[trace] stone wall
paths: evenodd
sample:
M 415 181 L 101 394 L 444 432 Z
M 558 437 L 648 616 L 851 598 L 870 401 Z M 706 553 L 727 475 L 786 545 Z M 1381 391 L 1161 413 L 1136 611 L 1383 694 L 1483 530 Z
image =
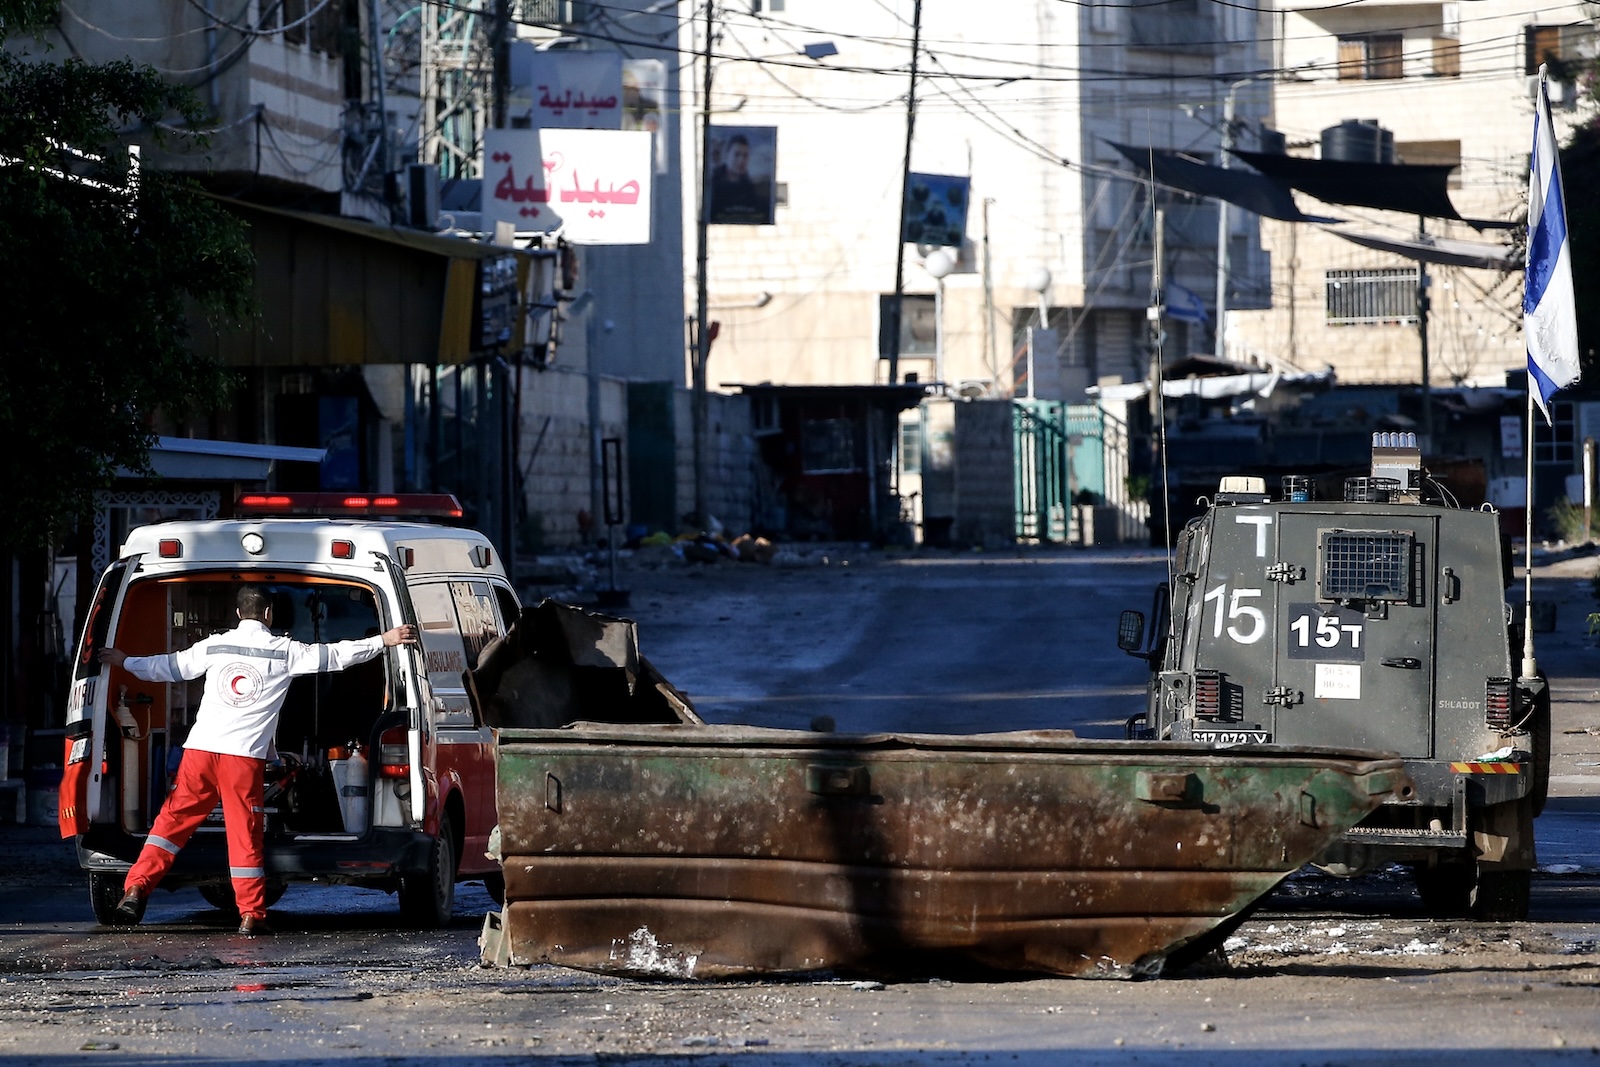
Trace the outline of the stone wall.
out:
M 996 549 L 1015 543 L 1014 461 L 1013 404 L 1009 399 L 969 401 L 955 405 L 954 453 L 955 457 L 955 522 L 952 536 L 955 543 Z

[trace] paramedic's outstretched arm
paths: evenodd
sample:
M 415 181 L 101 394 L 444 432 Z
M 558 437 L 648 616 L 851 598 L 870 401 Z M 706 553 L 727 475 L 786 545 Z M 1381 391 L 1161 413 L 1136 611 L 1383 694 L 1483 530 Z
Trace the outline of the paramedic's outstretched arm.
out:
M 205 672 L 207 655 L 204 640 L 180 652 L 148 657 L 129 657 L 121 650 L 114 648 L 102 648 L 99 653 L 100 662 L 115 667 L 121 667 L 142 680 L 157 682 L 173 682 L 183 679 L 191 680 L 202 676 Z
M 393 628 L 379 635 L 358 640 L 313 645 L 291 642 L 289 647 L 288 668 L 290 674 L 299 675 L 336 671 L 368 661 L 380 654 L 384 647 L 417 642 L 417 631 L 415 626 L 407 624 Z

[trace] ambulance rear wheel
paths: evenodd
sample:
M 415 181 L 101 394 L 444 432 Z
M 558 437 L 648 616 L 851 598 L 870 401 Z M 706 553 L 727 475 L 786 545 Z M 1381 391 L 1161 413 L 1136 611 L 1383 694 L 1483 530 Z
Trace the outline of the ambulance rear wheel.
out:
M 102 925 L 113 925 L 115 910 L 124 893 L 124 877 L 118 872 L 90 872 L 88 876 L 89 894 L 94 917 Z
M 433 841 L 426 871 L 401 877 L 398 893 L 401 916 L 408 925 L 428 929 L 438 928 L 447 925 L 453 913 L 456 851 L 452 823 L 447 819 L 441 821 L 440 831 Z

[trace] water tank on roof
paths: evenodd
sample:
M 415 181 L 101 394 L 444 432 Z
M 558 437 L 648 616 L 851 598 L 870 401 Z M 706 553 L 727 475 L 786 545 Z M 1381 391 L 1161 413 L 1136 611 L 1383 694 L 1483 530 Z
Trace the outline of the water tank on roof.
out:
M 1393 132 L 1381 127 L 1376 119 L 1346 119 L 1338 125 L 1321 130 L 1321 159 L 1338 161 L 1391 164 L 1395 162 Z
M 1258 140 L 1259 150 L 1265 154 L 1278 155 L 1287 155 L 1287 143 L 1285 134 L 1278 130 L 1263 126 L 1258 129 Z

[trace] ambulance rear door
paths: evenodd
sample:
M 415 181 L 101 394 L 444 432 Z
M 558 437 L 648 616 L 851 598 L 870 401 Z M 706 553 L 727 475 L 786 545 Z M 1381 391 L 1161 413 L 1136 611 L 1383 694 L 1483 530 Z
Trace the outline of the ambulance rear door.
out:
M 85 833 L 93 822 L 113 822 L 116 814 L 108 808 L 109 795 L 103 788 L 103 768 L 106 756 L 106 722 L 107 704 L 99 651 L 104 648 L 121 605 L 121 594 L 127 577 L 137 562 L 137 557 L 115 561 L 103 575 L 94 596 L 77 648 L 66 714 L 64 770 L 59 797 L 59 828 L 64 839 Z

